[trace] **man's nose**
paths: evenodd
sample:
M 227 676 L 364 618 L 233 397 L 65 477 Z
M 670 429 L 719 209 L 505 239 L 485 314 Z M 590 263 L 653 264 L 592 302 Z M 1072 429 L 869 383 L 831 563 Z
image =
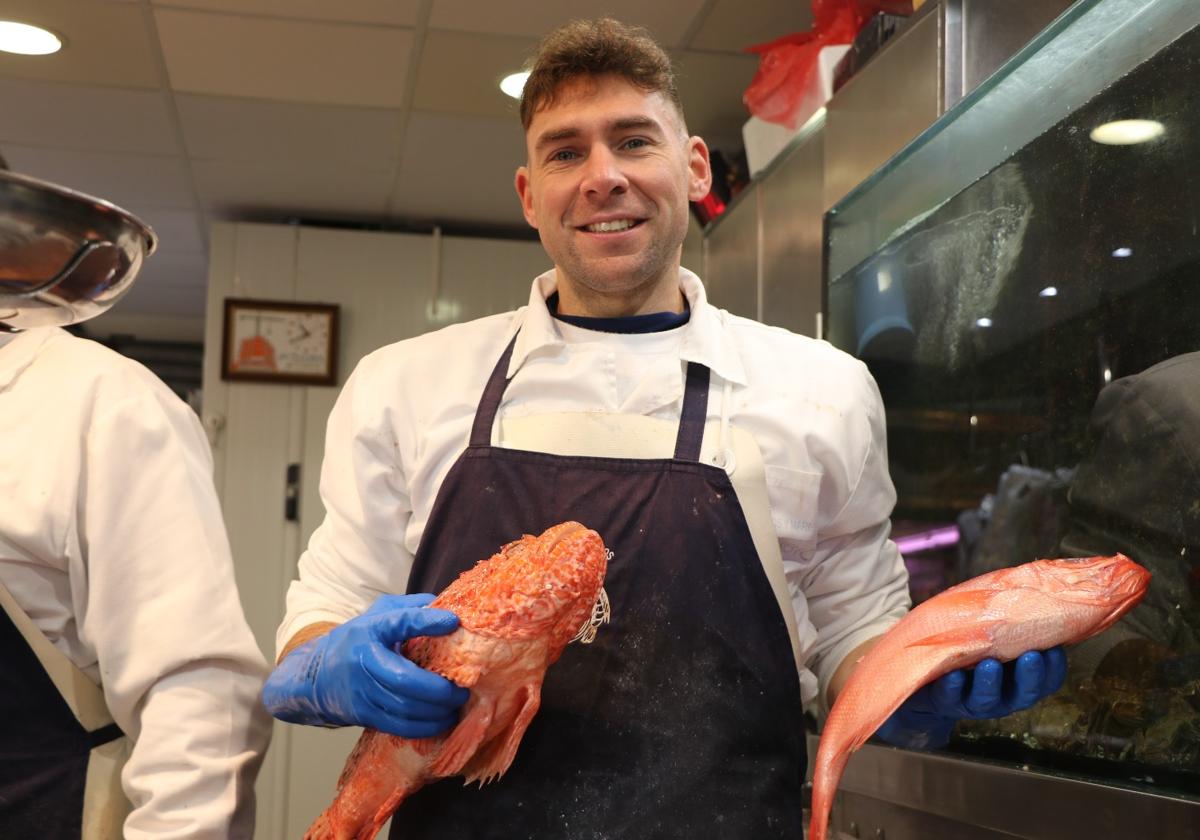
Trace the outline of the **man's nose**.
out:
M 590 150 L 584 168 L 582 181 L 580 186 L 581 192 L 595 198 L 605 198 L 611 194 L 624 192 L 627 188 L 628 182 L 617 157 L 607 146 L 601 145 Z

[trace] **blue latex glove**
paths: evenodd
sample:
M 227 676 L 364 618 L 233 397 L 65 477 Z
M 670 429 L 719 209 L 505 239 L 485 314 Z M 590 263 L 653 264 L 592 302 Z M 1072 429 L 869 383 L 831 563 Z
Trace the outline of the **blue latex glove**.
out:
M 437 736 L 458 722 L 457 710 L 469 697 L 468 690 L 418 666 L 397 652 L 401 643 L 417 636 L 441 636 L 458 628 L 458 618 L 450 611 L 425 608 L 434 595 L 381 596 L 365 613 L 294 649 L 270 674 L 263 691 L 263 703 L 274 716 L 287 722 L 330 726 L 357 725 L 412 739 Z
M 992 658 L 982 660 L 970 671 L 963 669 L 952 671 L 918 690 L 903 703 L 875 733 L 880 739 L 897 746 L 919 749 L 934 749 L 943 747 L 948 743 L 955 723 L 962 718 L 981 719 L 999 718 L 1030 707 L 1062 686 L 1067 672 L 1067 659 L 1061 646 L 1041 652 L 1030 650 L 1006 665 Z

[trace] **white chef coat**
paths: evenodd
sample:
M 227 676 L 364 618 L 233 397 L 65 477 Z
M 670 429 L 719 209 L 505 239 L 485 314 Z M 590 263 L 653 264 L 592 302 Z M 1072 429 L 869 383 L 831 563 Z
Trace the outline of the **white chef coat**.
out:
M 422 533 L 444 476 L 467 445 L 471 424 L 488 375 L 509 339 L 520 328 L 508 373 L 511 378 L 500 411 L 501 418 L 585 411 L 631 414 L 678 420 L 683 394 L 683 362 L 702 362 L 713 372 L 708 416 L 750 432 L 761 449 L 771 510 L 799 632 L 804 700 L 824 691 L 838 664 L 854 647 L 891 627 L 908 609 L 907 576 L 898 551 L 888 537 L 895 494 L 887 469 L 884 412 L 877 388 L 864 364 L 827 344 L 729 314 L 708 304 L 699 278 L 682 268 L 679 282 L 692 310 L 688 324 L 668 332 L 617 335 L 582 329 L 554 319 L 544 302 L 557 286 L 553 269 L 535 280 L 527 307 L 391 344 L 363 358 L 342 391 L 329 418 L 320 484 L 326 515 L 299 561 L 299 577 L 289 588 L 286 614 L 276 636 L 280 650 L 303 627 L 320 621 L 343 622 L 361 613 L 379 594 L 403 592 Z
M 253 781 L 270 737 L 270 722 L 258 699 L 267 668 L 246 622 L 236 590 L 229 547 L 211 477 L 211 453 L 195 413 L 144 367 L 101 346 L 52 327 L 0 338 L 0 578 L 36 625 L 73 663 L 100 684 L 114 720 L 135 743 L 121 780 L 133 809 L 125 824 L 126 839 L 251 837 L 254 817 Z

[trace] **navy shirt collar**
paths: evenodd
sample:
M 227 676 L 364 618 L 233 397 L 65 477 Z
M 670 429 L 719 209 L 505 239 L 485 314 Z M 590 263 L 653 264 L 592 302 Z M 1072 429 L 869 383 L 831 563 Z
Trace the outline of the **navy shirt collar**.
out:
M 548 310 L 556 319 L 581 328 L 602 332 L 627 334 L 660 332 L 678 328 L 688 323 L 690 316 L 690 308 L 685 300 L 685 309 L 682 313 L 670 312 L 662 312 L 620 317 L 593 317 L 566 315 L 558 313 L 559 295 L 556 291 L 545 300 Z

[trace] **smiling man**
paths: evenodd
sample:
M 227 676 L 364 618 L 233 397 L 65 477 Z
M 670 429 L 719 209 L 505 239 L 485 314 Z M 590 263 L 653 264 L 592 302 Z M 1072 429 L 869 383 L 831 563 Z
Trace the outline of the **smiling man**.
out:
M 613 616 L 591 646 L 571 646 L 548 672 L 536 714 L 504 778 L 480 789 L 436 783 L 407 798 L 393 819 L 395 837 L 414 838 L 801 838 L 805 703 L 820 710 L 868 646 L 909 607 L 904 566 L 888 534 L 894 491 L 887 472 L 883 408 L 866 366 L 827 344 L 731 315 L 708 304 L 700 278 L 679 265 L 690 203 L 707 195 L 711 180 L 707 145 L 688 133 L 667 55 L 644 32 L 604 19 L 571 23 L 542 41 L 520 105 L 528 158 L 514 179 L 525 215 L 556 267 L 534 280 L 527 307 L 393 344 L 362 359 L 331 413 L 321 483 L 327 515 L 302 558 L 277 640 L 283 655 L 264 692 L 268 708 L 283 720 L 320 725 L 365 725 L 410 738 L 446 732 L 468 693 L 394 652 L 410 636 L 453 631 L 455 615 L 424 607 L 428 596 L 388 594 L 438 592 L 469 566 L 520 535 L 573 519 L 598 531 L 612 552 L 605 581 Z M 1026 706 L 1062 680 L 1035 652 L 1012 680 L 995 667 L 969 683 L 961 673 L 889 724 L 888 738 L 926 746 L 943 744 L 956 717 Z
M 561 314 L 616 316 L 683 310 L 684 300 L 678 281 L 680 255 L 689 220 L 689 202 L 704 199 L 711 185 L 708 149 L 700 137 L 689 137 L 673 87 L 642 89 L 617 72 L 559 79 L 535 76 L 523 97 L 522 118 L 527 133 L 528 165 L 518 169 L 515 182 L 526 219 L 536 229 L 556 268 Z M 669 67 L 654 68 L 665 76 Z

